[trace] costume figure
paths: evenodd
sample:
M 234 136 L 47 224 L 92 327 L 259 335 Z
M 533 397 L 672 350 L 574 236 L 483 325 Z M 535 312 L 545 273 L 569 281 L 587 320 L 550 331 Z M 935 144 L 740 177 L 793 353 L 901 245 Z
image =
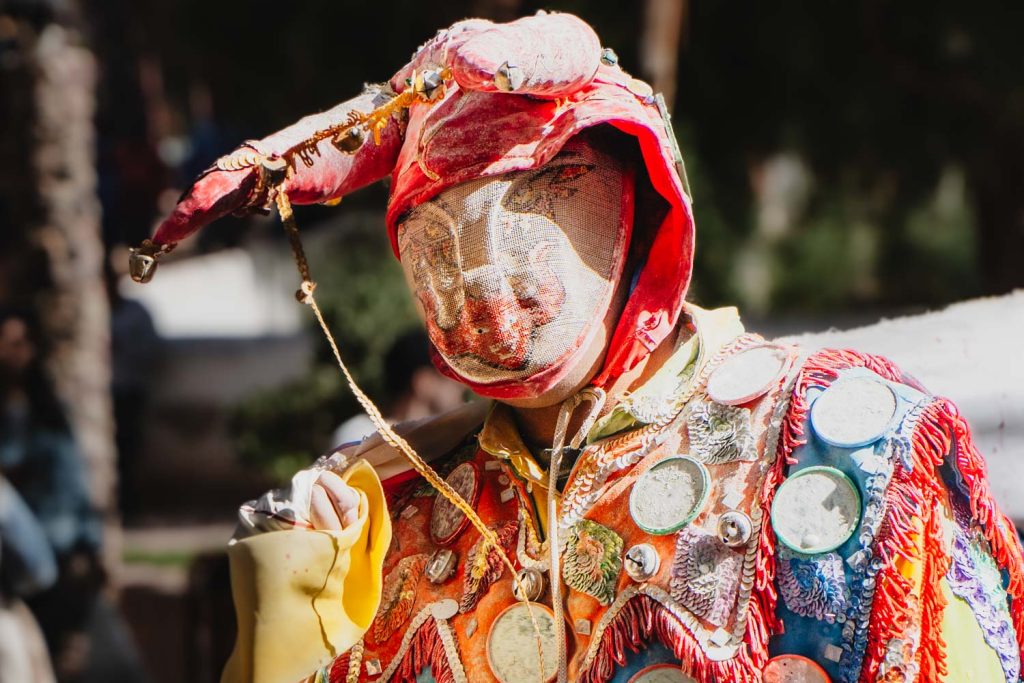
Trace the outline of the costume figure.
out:
M 694 225 L 682 162 L 664 107 L 647 85 L 629 76 L 586 24 L 569 14 L 541 14 L 504 25 L 474 20 L 458 23 L 427 42 L 389 83 L 234 152 L 199 179 L 133 261 L 137 279 L 151 278 L 156 257 L 205 224 L 229 213 L 277 205 L 288 227 L 291 203 L 331 202 L 390 173 L 387 228 L 425 322 L 436 367 L 494 403 L 476 403 L 404 431 L 341 448 L 295 476 L 289 487 L 242 506 L 239 533 L 230 550 L 240 637 L 224 681 L 701 681 L 1018 681 L 1024 619 L 1024 571 L 1018 537 L 989 494 L 983 463 L 957 410 L 884 359 L 849 351 L 804 352 L 745 332 L 734 309 L 703 310 L 684 301 L 691 270 Z M 410 453 L 413 448 L 445 479 L 437 485 Z M 315 307 L 311 277 L 304 269 L 302 296 Z

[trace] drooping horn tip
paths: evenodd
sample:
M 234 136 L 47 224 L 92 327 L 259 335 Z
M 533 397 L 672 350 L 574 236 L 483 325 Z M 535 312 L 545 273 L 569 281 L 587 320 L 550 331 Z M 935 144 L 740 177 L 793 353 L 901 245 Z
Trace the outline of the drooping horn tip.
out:
M 172 250 L 175 245 L 158 245 L 147 239 L 138 247 L 129 248 L 129 275 L 133 281 L 144 284 L 151 281 L 157 268 L 159 256 Z

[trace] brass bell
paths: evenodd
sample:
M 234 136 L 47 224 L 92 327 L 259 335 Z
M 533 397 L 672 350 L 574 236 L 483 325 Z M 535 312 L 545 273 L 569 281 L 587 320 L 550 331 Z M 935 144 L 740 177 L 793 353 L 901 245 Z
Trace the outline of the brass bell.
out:
M 525 80 L 525 76 L 522 70 L 517 66 L 504 62 L 497 70 L 494 75 L 493 80 L 496 88 L 503 92 L 513 92 L 519 89 L 523 84 Z
M 355 126 L 333 138 L 332 143 L 336 149 L 345 154 L 351 154 L 357 151 L 361 147 L 365 140 L 366 136 L 364 131 L 359 126 Z
M 516 580 L 513 585 L 513 594 L 517 600 L 524 601 L 535 602 L 540 598 L 544 591 L 544 578 L 539 570 L 532 568 L 525 568 L 520 570 L 517 574 Z
M 129 259 L 129 273 L 132 280 L 138 283 L 147 283 L 151 281 L 158 265 L 156 258 L 152 255 L 142 252 L 136 248 L 131 248 Z
M 454 575 L 457 565 L 457 557 L 454 551 L 447 549 L 437 549 L 430 558 L 425 570 L 425 574 L 429 582 L 433 584 L 443 584 Z
M 745 545 L 750 541 L 753 531 L 752 521 L 747 515 L 740 511 L 732 510 L 721 515 L 718 524 L 718 535 L 723 544 L 729 547 L 736 547 Z
M 426 102 L 433 102 L 443 97 L 445 90 L 444 85 L 444 81 L 441 70 L 437 69 L 431 69 L 420 73 L 416 73 L 413 78 L 413 86 L 414 90 L 420 99 Z
M 635 581 L 641 583 L 650 579 L 657 573 L 660 567 L 660 558 L 655 548 L 651 544 L 643 543 L 632 546 L 627 552 L 624 561 L 624 568 L 628 576 Z

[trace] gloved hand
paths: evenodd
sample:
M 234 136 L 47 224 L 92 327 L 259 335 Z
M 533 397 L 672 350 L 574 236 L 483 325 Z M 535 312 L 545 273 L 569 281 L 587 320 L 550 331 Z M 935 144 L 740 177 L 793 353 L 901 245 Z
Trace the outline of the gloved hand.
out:
M 330 470 L 322 473 L 312 487 L 310 497 L 310 520 L 316 530 L 341 530 L 354 523 L 358 518 L 359 494 L 355 489 L 345 483 L 340 476 Z

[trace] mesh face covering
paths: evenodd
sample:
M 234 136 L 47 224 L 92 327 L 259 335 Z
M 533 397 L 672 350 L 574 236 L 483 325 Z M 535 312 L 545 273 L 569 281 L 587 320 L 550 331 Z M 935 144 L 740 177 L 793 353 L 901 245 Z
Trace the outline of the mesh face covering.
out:
M 522 385 L 522 396 L 536 395 L 552 385 L 571 368 L 574 356 L 589 343 L 603 320 L 623 267 L 632 224 L 634 171 L 617 159 L 586 143 L 585 138 L 575 138 L 543 168 L 470 181 L 451 188 L 415 208 L 398 228 L 399 251 L 408 283 L 421 307 L 430 340 L 441 358 L 458 378 L 485 396 L 489 387 L 515 385 Z

